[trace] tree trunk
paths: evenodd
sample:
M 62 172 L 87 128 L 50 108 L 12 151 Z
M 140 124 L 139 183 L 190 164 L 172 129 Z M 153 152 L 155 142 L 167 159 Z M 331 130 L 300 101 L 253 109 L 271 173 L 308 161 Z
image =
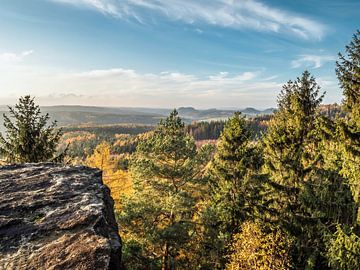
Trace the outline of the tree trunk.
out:
M 171 270 L 170 262 L 169 251 L 168 245 L 166 242 L 164 246 L 164 251 L 162 259 L 162 270 Z

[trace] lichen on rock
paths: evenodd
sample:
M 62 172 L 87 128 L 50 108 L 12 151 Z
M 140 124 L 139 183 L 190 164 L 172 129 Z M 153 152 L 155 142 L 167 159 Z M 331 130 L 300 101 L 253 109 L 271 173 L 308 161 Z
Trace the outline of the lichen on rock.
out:
M 0 167 L 0 269 L 80 269 L 93 270 L 109 269 L 113 270 L 120 269 L 121 253 L 121 242 L 113 210 L 114 203 L 110 195 L 109 189 L 102 183 L 101 171 L 82 166 L 65 166 L 46 163 L 35 164 L 13 165 Z

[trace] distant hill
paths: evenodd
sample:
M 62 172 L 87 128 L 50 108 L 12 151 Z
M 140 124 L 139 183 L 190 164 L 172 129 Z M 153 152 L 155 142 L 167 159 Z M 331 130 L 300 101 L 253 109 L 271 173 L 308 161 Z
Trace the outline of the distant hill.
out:
M 124 124 L 155 125 L 161 120 L 159 119 L 166 117 L 172 111 L 171 109 L 155 108 L 131 108 L 121 107 L 117 108 L 109 107 L 81 106 L 67 106 L 45 106 L 41 107 L 42 113 L 49 113 L 52 120 L 57 120 L 59 126 L 66 126 L 87 125 L 92 126 L 101 125 Z M 199 110 L 192 107 L 180 107 L 178 110 L 180 115 L 187 124 L 194 121 L 209 121 L 213 120 L 226 119 L 232 115 L 236 110 L 209 109 L 203 110 Z M 263 111 L 252 108 L 247 108 L 240 111 L 249 116 L 254 116 L 264 114 L 271 114 L 274 109 L 272 108 Z M 7 106 L 0 106 L 0 131 L 4 131 L 3 124 L 3 114 L 8 112 Z

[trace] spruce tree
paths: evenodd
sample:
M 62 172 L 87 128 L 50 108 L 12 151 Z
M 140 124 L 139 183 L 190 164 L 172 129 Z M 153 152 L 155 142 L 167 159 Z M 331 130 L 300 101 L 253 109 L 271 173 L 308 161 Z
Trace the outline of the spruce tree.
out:
M 265 171 L 269 174 L 269 188 L 266 194 L 269 205 L 269 214 L 266 218 L 267 222 L 278 224 L 295 239 L 293 255 L 295 266 L 300 268 L 315 269 L 326 269 L 327 263 L 323 258 L 324 245 L 323 235 L 319 227 L 321 223 L 321 218 L 326 218 L 327 205 L 322 200 L 324 195 L 319 197 L 322 185 L 321 162 L 321 154 L 318 148 L 321 140 L 318 136 L 318 129 L 319 123 L 318 108 L 324 95 L 320 95 L 320 88 L 309 72 L 305 71 L 296 81 L 289 81 L 283 88 L 278 100 L 278 110 L 271 121 L 268 132 L 264 140 Z M 324 207 L 315 210 L 320 205 Z
M 240 112 L 236 112 L 232 117 L 227 120 L 223 130 L 218 141 L 217 150 L 209 168 L 211 192 L 207 207 L 202 216 L 204 227 L 203 241 L 202 245 L 206 248 L 203 254 L 207 267 L 203 269 L 224 269 L 226 261 L 225 255 L 234 235 L 239 232 L 241 224 L 246 220 L 253 219 L 257 210 L 256 205 L 259 200 L 259 186 L 258 181 L 260 177 L 258 173 L 262 161 L 261 156 L 255 144 L 251 141 L 252 135 L 249 124 Z
M 219 139 L 215 156 L 210 169 L 213 181 L 212 190 L 212 200 L 222 226 L 222 232 L 231 235 L 238 231 L 242 222 L 253 217 L 254 213 L 254 206 L 256 190 L 255 180 L 257 171 L 261 165 L 261 158 L 255 146 L 251 141 L 252 136 L 249 125 L 241 113 L 237 112 L 227 121 Z
M 339 147 L 336 149 L 339 156 L 340 166 L 339 172 L 344 178 L 344 182 L 350 186 L 354 203 L 357 209 L 357 218 L 346 224 L 338 224 L 337 229 L 330 240 L 329 247 L 327 254 L 331 266 L 335 269 L 358 269 L 360 266 L 360 173 L 360 30 L 354 34 L 352 41 L 346 47 L 346 56 L 340 53 L 337 63 L 336 73 L 340 83 L 344 95 L 343 106 L 347 114 L 344 119 L 338 119 L 337 124 L 337 131 L 335 134 Z
M 197 151 L 194 139 L 186 134 L 184 124 L 179 117 L 177 111 L 173 111 L 165 121 L 161 121 L 157 128 L 149 138 L 139 144 L 131 162 L 130 170 L 132 174 L 134 183 L 134 195 L 124 201 L 123 210 L 120 216 L 120 226 L 125 234 L 131 239 L 132 246 L 137 246 L 137 256 L 148 262 L 154 267 L 168 270 L 173 269 L 180 269 L 187 260 L 187 247 L 195 231 L 195 216 L 199 199 L 202 195 L 202 187 L 201 183 L 202 175 L 209 153 L 204 150 Z
M 349 45 L 346 46 L 346 56 L 340 53 L 339 54 L 339 61 L 336 62 L 336 73 L 339 80 L 340 86 L 342 88 L 344 97 L 343 104 L 347 111 L 351 115 L 348 117 L 356 123 L 360 123 L 360 30 L 357 30 L 352 39 Z
M 57 151 L 57 147 L 62 134 L 61 129 L 56 129 L 56 121 L 49 124 L 48 122 L 50 118 L 48 114 L 41 114 L 40 107 L 34 103 L 34 99 L 29 96 L 24 96 L 19 99 L 19 103 L 14 106 L 16 107 L 8 107 L 10 112 L 10 116 L 4 114 L 4 125 L 6 129 L 5 136 L 0 133 L 0 153 L 7 163 L 22 163 L 33 162 L 56 161 L 61 161 L 64 154 L 56 155 Z
M 339 60 L 337 64 L 336 72 L 344 95 L 343 105 L 347 113 L 347 118 L 339 123 L 339 131 L 344 149 L 343 153 L 345 158 L 344 163 L 343 174 L 349 181 L 350 186 L 351 184 L 355 202 L 359 202 L 360 196 L 360 127 L 360 31 L 357 31 L 349 45 L 346 46 L 347 57 L 339 53 Z

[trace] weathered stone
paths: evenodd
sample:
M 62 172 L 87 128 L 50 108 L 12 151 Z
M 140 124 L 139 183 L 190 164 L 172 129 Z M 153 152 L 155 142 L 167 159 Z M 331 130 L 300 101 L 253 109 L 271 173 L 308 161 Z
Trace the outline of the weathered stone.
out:
M 101 171 L 81 166 L 63 166 L 46 163 L 38 164 L 13 165 L 0 167 L 0 269 L 82 269 L 86 270 L 113 269 L 120 269 L 121 243 L 113 210 L 113 202 L 109 190 L 102 182 Z

